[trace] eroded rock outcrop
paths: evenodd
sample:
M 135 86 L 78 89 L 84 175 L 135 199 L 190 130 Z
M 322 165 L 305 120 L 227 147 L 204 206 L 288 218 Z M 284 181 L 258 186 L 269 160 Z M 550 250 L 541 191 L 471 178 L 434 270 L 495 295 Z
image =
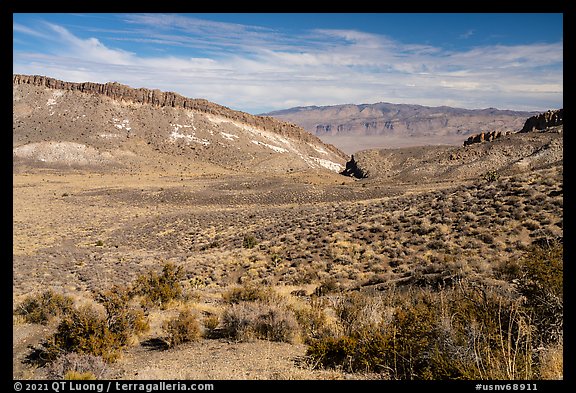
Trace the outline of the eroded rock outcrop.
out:
M 545 130 L 546 128 L 558 126 L 563 124 L 563 108 L 556 110 L 550 110 L 546 112 L 533 116 L 527 119 L 523 127 L 519 132 L 523 133 L 540 130 Z
M 358 178 L 358 179 L 367 178 L 369 174 L 366 170 L 362 168 L 356 160 L 355 159 L 353 154 L 351 158 L 346 164 L 345 170 L 341 172 L 341 174 L 346 176 Z
M 476 134 L 471 136 L 465 141 L 463 145 L 466 146 L 476 143 L 480 143 L 488 141 L 492 141 L 512 133 L 509 131 L 491 131 L 489 132 L 484 132 Z

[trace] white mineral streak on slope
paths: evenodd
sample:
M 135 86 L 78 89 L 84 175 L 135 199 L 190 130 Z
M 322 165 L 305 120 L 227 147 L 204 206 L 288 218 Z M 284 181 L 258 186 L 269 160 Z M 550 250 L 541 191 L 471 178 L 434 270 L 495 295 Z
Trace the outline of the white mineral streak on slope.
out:
M 236 135 L 223 132 L 220 132 L 220 133 L 222 136 L 224 138 L 231 141 L 236 141 L 234 140 L 239 139 L 239 136 Z
M 191 128 L 195 126 L 191 125 L 183 125 L 175 123 L 176 124 L 171 123 L 170 124 L 174 129 L 175 132 L 177 132 L 182 128 Z
M 178 139 L 184 139 L 188 142 L 192 142 L 201 144 L 205 146 L 207 146 L 211 144 L 208 140 L 195 137 L 194 135 L 189 135 L 177 133 L 178 132 L 174 131 L 170 134 L 171 139 L 175 140 Z
M 329 153 L 324 149 L 315 145 L 308 143 L 309 146 L 313 148 L 313 149 L 319 153 L 324 155 L 328 155 Z
M 57 99 L 62 96 L 63 96 L 64 92 L 59 90 L 55 90 L 52 94 L 52 98 L 49 98 L 46 105 L 49 107 L 49 114 L 51 117 L 54 113 L 53 106 L 57 104 Z
M 118 138 L 123 136 L 119 134 L 109 133 L 102 133 L 104 134 L 99 134 L 99 137 L 107 139 L 108 138 Z
M 292 144 L 289 140 L 269 131 L 265 131 L 261 129 L 233 120 L 220 116 L 209 114 L 205 114 L 208 120 L 214 123 L 218 124 L 225 123 L 229 123 L 252 134 L 253 135 L 262 137 L 271 141 L 277 143 L 283 144 L 292 149 L 295 150 Z
M 251 141 L 251 142 L 257 145 L 265 146 L 266 147 L 273 150 L 274 151 L 280 153 L 288 153 L 289 151 L 289 150 L 276 146 L 272 145 L 262 142 L 254 140 Z
M 220 116 L 209 114 L 205 114 L 206 118 L 210 121 L 216 124 L 227 123 L 231 124 L 252 134 L 252 135 L 261 137 L 278 144 L 282 144 L 287 148 L 284 148 L 253 140 L 252 143 L 264 146 L 278 152 L 287 152 L 291 151 L 297 155 L 312 168 L 316 168 L 323 167 L 330 170 L 340 172 L 343 166 L 337 163 L 327 160 L 303 154 L 301 150 L 294 146 L 291 141 L 277 134 L 260 129 Z M 329 155 L 329 153 L 321 147 L 308 143 L 308 145 L 320 154 Z
M 120 120 L 116 118 L 113 118 L 114 126 L 122 130 L 123 129 L 124 129 L 130 132 L 131 128 L 129 125 L 129 121 L 128 119 L 122 120 L 120 123 Z
M 328 160 L 310 156 L 308 157 L 320 165 L 332 171 L 338 172 L 342 172 L 343 166 L 337 163 Z
M 186 110 L 185 113 L 192 123 L 194 122 L 194 111 L 188 110 Z M 192 124 L 191 125 L 187 127 L 193 127 L 191 128 L 195 131 L 197 131 L 196 125 Z M 213 135 L 213 131 L 212 130 L 208 130 L 208 132 L 212 135 Z
M 113 160 L 113 156 L 108 152 L 101 152 L 91 147 L 82 144 L 71 142 L 39 142 L 20 146 L 13 149 L 13 157 L 28 158 L 50 163 L 59 162 L 69 164 L 91 164 L 104 162 Z
M 201 144 L 205 146 L 210 145 L 210 141 L 206 139 L 202 139 L 195 136 L 194 133 L 190 134 L 184 134 L 177 132 L 182 128 L 196 128 L 191 125 L 186 125 L 174 124 L 170 123 L 174 130 L 171 132 L 170 137 L 172 140 L 181 139 L 185 139 L 187 143 L 191 142 Z

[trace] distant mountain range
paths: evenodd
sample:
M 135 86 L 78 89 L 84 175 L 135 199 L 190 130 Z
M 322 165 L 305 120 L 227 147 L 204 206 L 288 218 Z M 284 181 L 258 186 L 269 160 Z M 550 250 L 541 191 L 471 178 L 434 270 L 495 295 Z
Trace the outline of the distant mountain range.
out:
M 423 144 L 445 144 L 454 145 L 461 144 L 469 135 L 489 131 L 517 131 L 521 129 L 528 118 L 539 112 L 533 112 L 491 109 L 464 109 L 445 106 L 433 107 L 406 104 L 376 103 L 358 105 L 350 104 L 331 106 L 316 106 L 300 107 L 270 112 L 265 115 L 297 124 L 311 133 L 349 153 L 369 147 L 402 147 Z

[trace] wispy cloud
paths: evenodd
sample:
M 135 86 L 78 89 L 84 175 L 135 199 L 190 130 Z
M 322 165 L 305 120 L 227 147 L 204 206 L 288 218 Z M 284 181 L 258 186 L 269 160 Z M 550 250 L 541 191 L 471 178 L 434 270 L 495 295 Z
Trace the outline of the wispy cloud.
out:
M 462 39 L 467 39 L 471 37 L 475 34 L 475 30 L 474 29 L 470 29 L 465 32 L 459 35 L 459 38 Z
M 108 30 L 83 32 L 84 39 L 66 27 L 51 23 L 28 26 L 14 24 L 15 34 L 48 43 L 43 51 L 14 51 L 14 72 L 44 74 L 65 80 L 106 82 L 114 80 L 136 87 L 147 87 L 175 91 L 189 97 L 202 97 L 230 107 L 254 113 L 300 105 L 327 105 L 343 103 L 368 103 L 381 101 L 415 103 L 426 105 L 449 105 L 476 108 L 492 106 L 513 109 L 545 109 L 561 105 L 563 90 L 563 51 L 562 42 L 548 44 L 483 46 L 461 51 L 426 45 L 405 44 L 385 36 L 353 30 L 321 29 L 306 31 L 297 36 L 263 27 L 211 21 L 189 16 L 154 14 L 150 15 L 121 15 L 122 23 Z M 120 43 L 128 41 L 156 48 L 154 56 L 120 49 Z
M 62 54 L 71 55 L 78 54 L 85 60 L 89 60 L 99 62 L 104 62 L 107 64 L 128 65 L 134 63 L 135 58 L 134 54 L 123 50 L 108 48 L 96 38 L 81 39 L 71 33 L 65 28 L 55 24 L 47 23 L 49 28 L 56 33 L 56 38 L 62 45 Z

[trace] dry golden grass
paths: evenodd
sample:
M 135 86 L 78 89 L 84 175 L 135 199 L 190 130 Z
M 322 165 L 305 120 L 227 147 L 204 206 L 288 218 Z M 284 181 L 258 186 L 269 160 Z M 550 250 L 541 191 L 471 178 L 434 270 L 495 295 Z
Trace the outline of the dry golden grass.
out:
M 564 359 L 563 344 L 559 343 L 558 345 L 545 349 L 540 355 L 540 378 L 546 380 L 562 380 L 564 375 L 564 365 L 563 361 Z

